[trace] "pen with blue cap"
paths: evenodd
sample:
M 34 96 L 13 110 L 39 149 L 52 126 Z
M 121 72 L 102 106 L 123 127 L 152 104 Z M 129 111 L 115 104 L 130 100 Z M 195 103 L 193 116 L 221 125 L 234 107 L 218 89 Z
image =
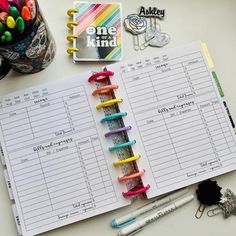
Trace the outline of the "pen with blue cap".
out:
M 138 216 L 145 214 L 145 213 L 155 209 L 178 198 L 182 196 L 188 192 L 188 189 L 182 189 L 167 196 L 155 201 L 148 204 L 142 207 L 141 207 L 134 211 L 128 214 L 116 219 L 113 219 L 111 225 L 116 228 L 120 228 L 128 225 L 134 222 Z
M 118 236 L 130 236 L 135 234 L 142 230 L 145 226 L 157 220 L 161 217 L 167 214 L 172 212 L 182 206 L 188 203 L 194 199 L 194 195 L 191 194 L 172 202 L 166 206 L 166 205 L 162 208 L 154 213 L 150 215 L 131 224 L 124 228 L 119 231 Z

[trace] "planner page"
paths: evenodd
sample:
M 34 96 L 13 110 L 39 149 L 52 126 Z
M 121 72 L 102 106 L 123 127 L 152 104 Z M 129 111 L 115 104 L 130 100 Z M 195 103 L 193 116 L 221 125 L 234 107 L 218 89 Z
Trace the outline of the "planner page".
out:
M 117 176 L 122 174 L 119 168 L 113 168 L 112 158 L 108 157 L 109 153 L 105 137 L 99 136 L 102 130 L 95 106 L 99 103 L 99 99 L 92 96 L 92 87 L 87 80 L 92 73 L 84 73 L 73 78 L 69 78 L 23 90 L 0 98 L 0 139 L 18 213 L 23 235 L 34 235 L 96 215 L 130 204 L 130 201 L 122 196 L 122 192 L 127 190 L 124 184 L 118 185 Z
M 137 140 L 133 148 L 135 153 L 141 154 L 141 158 L 137 162 L 139 168 L 146 170 L 143 180 L 144 185 L 150 184 L 151 188 L 147 192 L 148 197 L 156 196 L 233 170 L 236 168 L 236 148 L 235 135 L 222 101 L 219 95 L 200 42 L 196 42 L 181 47 L 157 51 L 156 55 L 139 58 L 107 67 L 107 69 L 115 72 L 112 82 L 119 84 L 119 88 L 116 92 L 116 97 L 123 97 L 123 102 L 120 106 L 120 110 L 128 113 L 127 118 L 133 130 L 128 134 Z

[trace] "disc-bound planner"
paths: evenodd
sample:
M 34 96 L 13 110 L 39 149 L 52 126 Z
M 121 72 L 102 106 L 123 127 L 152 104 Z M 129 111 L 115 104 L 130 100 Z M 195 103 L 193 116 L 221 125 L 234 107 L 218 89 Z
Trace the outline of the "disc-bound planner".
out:
M 73 32 L 67 36 L 67 40 L 73 44 L 73 46 L 68 48 L 67 52 L 70 54 L 73 54 L 73 59 L 75 62 L 80 61 L 94 61 L 98 60 L 107 61 L 116 61 L 120 60 L 122 56 L 121 39 L 121 7 L 120 3 L 113 3 L 105 4 L 76 1 L 74 3 L 74 8 L 68 10 L 68 14 L 72 20 L 67 23 L 68 28 Z
M 19 91 L 0 98 L 0 137 L 2 149 L 1 155 L 6 168 L 4 173 L 10 196 L 14 200 L 13 209 L 19 232 L 25 235 L 34 235 L 66 225 L 128 205 L 134 196 L 154 197 L 236 169 L 236 142 L 232 122 L 229 117 L 215 83 L 213 69 L 213 62 L 205 44 L 194 42 L 177 48 L 161 50 L 155 54 L 107 66 L 96 73 L 86 72 L 64 80 L 49 83 Z

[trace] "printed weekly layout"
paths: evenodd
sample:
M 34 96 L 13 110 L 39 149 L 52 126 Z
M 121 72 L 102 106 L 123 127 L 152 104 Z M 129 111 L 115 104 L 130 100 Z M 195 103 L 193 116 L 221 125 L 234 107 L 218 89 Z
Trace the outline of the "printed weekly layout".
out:
M 74 53 L 74 61 L 91 60 L 104 60 L 115 61 L 120 60 L 122 55 L 121 44 L 121 8 L 120 4 L 116 3 L 108 4 L 99 4 L 84 2 L 74 2 L 74 8 L 79 11 L 73 15 L 74 21 L 79 25 L 75 26 L 74 25 L 73 34 L 79 37 L 74 40 L 73 47 L 80 50 Z
M 113 160 L 108 157 L 108 145 L 105 138 L 100 136 L 102 126 L 98 127 L 98 113 L 96 109 L 97 102 L 91 94 L 92 89 L 87 80 L 92 72 L 86 72 L 72 78 L 68 78 L 59 82 L 55 82 L 34 87 L 14 93 L 0 99 L 0 139 L 2 146 L 11 188 L 12 194 L 15 202 L 17 218 L 23 235 L 34 235 L 103 213 L 130 204 L 130 200 L 123 197 L 121 193 L 126 190 L 126 186 L 117 184 L 117 177 L 122 175 L 122 170 L 113 168 Z
M 155 55 L 138 58 L 108 66 L 107 69 L 113 71 L 115 75 L 111 82 L 120 85 L 116 92 L 116 97 L 121 97 L 124 101 L 119 104 L 120 110 L 128 113 L 129 121 L 124 124 L 134 127 L 130 133 L 130 140 L 136 140 L 136 144 L 132 146 L 134 153 L 138 153 L 142 156 L 137 162 L 139 169 L 145 169 L 145 174 L 142 179 L 145 187 L 148 183 L 151 187 L 146 193 L 148 197 L 153 197 L 209 178 L 236 169 L 236 143 L 235 134 L 221 97 L 220 97 L 212 74 L 213 64 L 205 44 L 195 42 L 176 48 L 163 50 Z

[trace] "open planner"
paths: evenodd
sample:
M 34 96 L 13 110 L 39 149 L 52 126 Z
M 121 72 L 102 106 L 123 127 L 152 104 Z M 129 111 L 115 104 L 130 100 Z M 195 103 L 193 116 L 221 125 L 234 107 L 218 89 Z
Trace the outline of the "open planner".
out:
M 3 160 L 6 166 L 5 175 L 10 195 L 14 202 L 13 208 L 19 232 L 24 235 L 34 235 L 131 204 L 132 197 L 140 194 L 147 198 L 151 198 L 236 169 L 236 144 L 234 131 L 212 76 L 212 62 L 205 45 L 200 42 L 194 42 L 177 48 L 160 50 L 156 54 L 111 65 L 96 73 L 86 72 L 64 80 L 59 80 L 13 93 L 0 98 L 0 136 Z

